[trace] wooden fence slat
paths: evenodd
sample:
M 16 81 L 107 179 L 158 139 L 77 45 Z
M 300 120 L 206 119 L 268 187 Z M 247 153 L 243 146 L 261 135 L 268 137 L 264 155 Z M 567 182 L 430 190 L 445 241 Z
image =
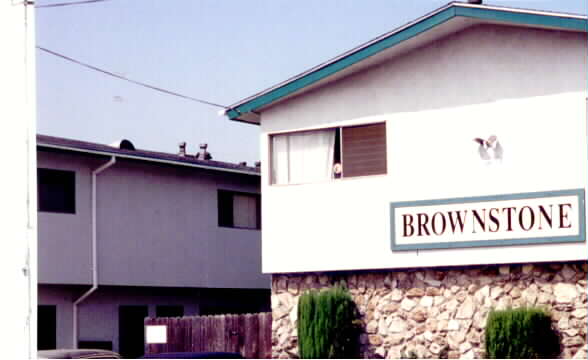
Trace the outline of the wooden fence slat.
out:
M 212 344 L 212 351 L 219 351 L 219 329 L 221 325 L 221 317 L 219 316 L 213 316 L 211 317 L 213 322 L 212 327 L 212 331 L 213 337 L 211 342 Z
M 165 352 L 172 352 L 174 348 L 175 336 L 175 332 L 176 330 L 172 319 L 170 318 L 168 318 L 164 319 L 167 321 L 168 327 L 168 336 Z
M 183 317 L 182 319 L 184 331 L 183 342 L 183 351 L 188 352 L 192 348 L 191 335 L 191 322 L 189 317 Z
M 211 342 L 213 339 L 212 330 L 211 326 L 213 325 L 211 316 L 206 316 L 204 320 L 204 325 L 202 329 L 203 337 L 202 336 L 203 342 L 203 351 L 208 352 L 212 351 Z
M 258 351 L 258 315 L 246 314 L 245 317 L 244 348 L 243 356 L 246 358 L 259 358 Z
M 218 319 L 214 316 L 210 316 L 210 332 L 211 336 L 210 347 L 210 351 L 217 351 L 217 344 L 218 342 L 217 337 L 218 323 L 219 323 Z
M 167 318 L 167 320 L 169 331 L 169 339 L 167 339 L 167 347 L 166 352 L 173 352 L 176 346 L 176 331 L 177 331 L 173 318 Z
M 184 348 L 184 335 L 185 327 L 184 329 L 182 318 L 178 317 L 179 318 L 174 318 L 175 323 L 176 321 L 178 331 L 176 334 L 176 350 L 174 351 L 178 351 L 180 352 L 185 351 Z
M 242 353 L 243 357 L 248 358 L 253 358 L 251 346 L 250 340 L 251 341 L 249 334 L 251 330 L 251 319 L 249 315 L 250 314 L 244 314 L 243 317 L 244 322 L 243 341 L 243 351 Z
M 271 332 L 272 320 L 271 313 L 260 313 L 259 316 L 259 330 L 258 334 L 259 340 L 259 358 L 263 358 L 267 359 L 271 358 Z
M 239 335 L 238 320 L 238 316 L 236 315 L 230 315 L 230 326 L 227 330 L 227 331 L 229 335 L 229 340 L 227 348 L 227 351 L 232 352 L 239 352 Z
M 225 327 L 223 336 L 224 346 L 224 350 L 222 351 L 229 351 L 230 343 L 230 334 L 229 336 L 231 326 L 231 322 L 232 318 L 231 315 L 225 315 Z
M 211 350 L 209 351 L 218 351 L 218 328 L 220 324 L 220 318 L 217 316 L 211 316 L 211 323 L 210 327 L 211 333 Z
M 244 342 L 245 336 L 244 337 L 245 331 L 245 318 L 243 315 L 239 315 L 241 316 L 238 316 L 238 338 L 239 338 L 238 342 L 239 346 L 239 350 L 238 352 L 245 357 L 244 355 L 245 353 L 245 346 Z
M 226 315 L 222 315 L 222 325 L 221 329 L 219 329 L 220 332 L 219 337 L 220 347 L 221 351 L 226 352 L 227 350 L 227 344 L 225 340 L 227 325 L 227 317 Z
M 174 339 L 172 348 L 171 352 L 176 352 L 181 351 L 180 347 L 181 329 L 178 319 L 179 318 L 171 318 L 173 329 L 174 327 Z
M 174 351 L 178 351 L 180 352 L 184 351 L 184 346 L 183 342 L 184 336 L 184 330 L 183 323 L 179 317 L 178 318 L 174 318 L 174 322 L 177 324 L 176 326 L 178 330 L 176 334 L 176 350 Z
M 199 350 L 203 352 L 208 351 L 208 346 L 205 344 L 207 344 L 209 339 L 206 333 L 206 329 L 208 326 L 208 316 L 203 316 L 201 320 L 202 322 L 200 325 L 200 332 L 201 350 Z
M 205 335 L 205 328 L 207 323 L 206 321 L 206 317 L 201 317 L 200 320 L 198 331 L 198 337 L 200 344 L 199 351 L 202 352 L 206 351 L 206 346 L 205 344 L 207 339 Z
M 216 330 L 217 335 L 216 342 L 216 351 L 225 351 L 225 345 L 224 340 L 226 324 L 226 319 L 225 315 L 218 315 L 219 321 Z
M 201 317 L 196 317 L 196 316 L 191 319 L 192 329 L 192 348 L 194 352 L 200 352 L 202 351 L 201 342 L 200 331 Z

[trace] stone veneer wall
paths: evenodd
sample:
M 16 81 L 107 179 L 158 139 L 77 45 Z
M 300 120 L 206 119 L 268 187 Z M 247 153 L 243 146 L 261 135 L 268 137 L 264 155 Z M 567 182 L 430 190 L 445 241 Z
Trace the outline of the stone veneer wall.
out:
M 554 327 L 561 333 L 562 347 L 561 358 L 586 358 L 587 310 L 587 279 L 588 263 L 583 262 L 568 263 L 530 264 L 495 266 L 485 266 L 438 269 L 421 269 L 394 271 L 295 274 L 276 274 L 272 276 L 272 309 L 273 315 L 272 338 L 273 358 L 298 358 L 296 321 L 298 297 L 306 290 L 325 288 L 344 280 L 359 309 L 364 330 L 360 336 L 362 358 L 396 358 L 407 357 L 411 352 L 420 358 L 484 358 L 484 329 L 488 313 L 493 308 L 499 309 L 529 305 L 545 306 L 552 315 Z

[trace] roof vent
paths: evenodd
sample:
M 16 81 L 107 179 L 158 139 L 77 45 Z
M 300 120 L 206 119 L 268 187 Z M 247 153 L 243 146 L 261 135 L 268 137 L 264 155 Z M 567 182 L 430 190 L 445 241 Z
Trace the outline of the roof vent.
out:
M 135 147 L 132 142 L 126 139 L 121 139 L 123 140 L 118 140 L 110 144 L 109 145 L 109 146 L 114 147 L 125 150 L 136 150 Z
M 208 146 L 206 143 L 199 144 L 200 150 L 196 155 L 196 159 L 201 160 L 211 160 L 212 158 L 211 154 L 208 152 L 206 150 Z
M 467 0 L 468 3 L 473 4 L 482 4 L 482 0 Z
M 241 166 L 247 166 L 247 162 L 245 161 L 241 161 L 243 162 L 239 162 L 238 165 Z
M 256 168 L 260 168 L 261 166 L 261 161 L 256 161 L 254 164 Z
M 179 145 L 179 150 L 178 155 L 181 156 L 186 156 L 186 142 L 181 142 L 177 145 Z

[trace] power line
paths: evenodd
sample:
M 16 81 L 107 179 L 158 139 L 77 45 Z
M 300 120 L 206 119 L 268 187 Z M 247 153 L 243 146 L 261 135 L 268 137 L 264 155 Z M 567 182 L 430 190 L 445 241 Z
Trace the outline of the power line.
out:
M 109 0 L 85 0 L 81 1 L 75 1 L 62 3 L 58 3 L 42 5 L 36 5 L 35 8 L 42 8 L 59 7 L 77 5 L 81 5 L 100 2 L 111 1 Z
M 160 92 L 171 95 L 179 97 L 204 104 L 221 108 L 225 109 L 229 109 L 229 107 L 212 102 L 192 97 L 168 90 L 152 85 L 138 81 L 130 79 L 124 76 L 82 62 L 72 58 L 48 49 L 36 45 L 36 48 L 47 53 L 74 63 L 93 70 L 109 76 L 113 77 L 144 87 Z

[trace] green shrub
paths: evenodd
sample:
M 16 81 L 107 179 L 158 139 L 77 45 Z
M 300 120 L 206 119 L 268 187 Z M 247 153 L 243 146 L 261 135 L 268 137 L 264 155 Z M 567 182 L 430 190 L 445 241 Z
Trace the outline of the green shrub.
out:
M 357 358 L 359 346 L 359 328 L 357 324 L 357 311 L 356 306 L 347 290 L 341 287 L 335 287 L 318 292 L 313 290 L 304 294 L 300 298 L 298 308 L 298 338 L 299 354 L 301 358 Z
M 486 356 L 489 358 L 555 358 L 559 356 L 560 352 L 560 340 L 558 335 L 551 326 L 551 316 L 545 311 L 538 308 L 520 308 L 498 311 L 491 311 L 488 317 L 485 332 L 485 343 Z

